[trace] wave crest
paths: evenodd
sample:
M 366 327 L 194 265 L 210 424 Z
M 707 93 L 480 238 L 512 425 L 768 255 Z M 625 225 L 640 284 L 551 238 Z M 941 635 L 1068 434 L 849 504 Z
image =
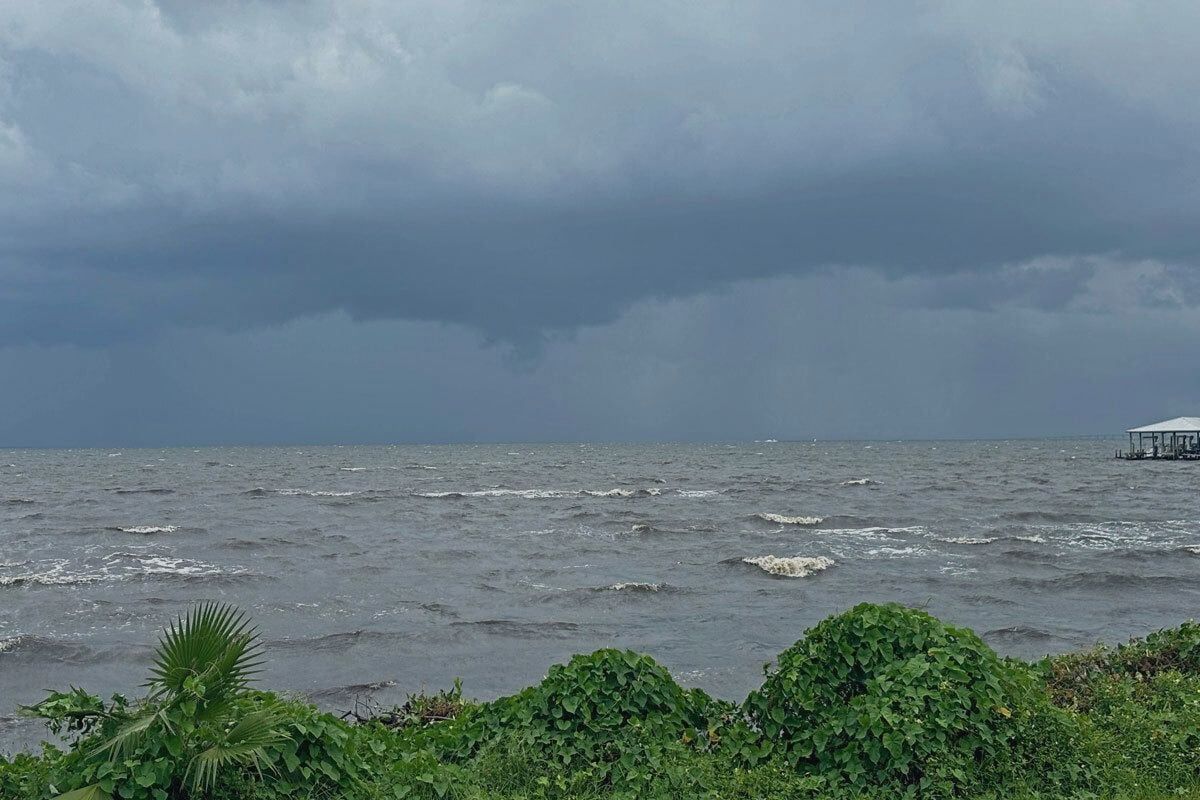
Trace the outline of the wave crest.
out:
M 143 534 L 173 533 L 179 530 L 179 526 L 173 525 L 156 526 L 147 525 L 143 526 L 127 526 L 129 527 L 115 526 L 108 529 L 126 533 Z
M 834 561 L 824 556 L 812 557 L 781 557 L 773 555 L 742 558 L 742 562 L 758 567 L 769 574 L 776 576 L 802 578 L 826 569 L 834 565 Z
M 762 512 L 754 514 L 754 516 L 764 521 L 778 524 L 804 526 L 815 526 L 820 524 L 824 521 L 824 517 L 814 516 L 793 516 L 771 513 Z

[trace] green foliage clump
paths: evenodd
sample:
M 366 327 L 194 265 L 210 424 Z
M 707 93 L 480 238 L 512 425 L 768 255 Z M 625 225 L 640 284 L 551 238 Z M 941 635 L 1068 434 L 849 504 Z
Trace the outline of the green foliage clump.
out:
M 108 705 L 80 690 L 53 694 L 26 712 L 46 718 L 51 730 L 66 730 L 78 736 L 73 752 L 63 760 L 63 788 L 71 788 L 61 799 L 121 797 L 127 800 L 165 800 L 185 790 L 194 794 L 214 788 L 219 774 L 231 768 L 252 767 L 260 772 L 266 761 L 266 748 L 281 740 L 283 715 L 274 702 L 252 697 L 247 685 L 261 664 L 261 646 L 245 615 L 229 606 L 205 604 L 175 621 L 164 633 L 156 650 L 145 700 L 133 706 L 118 695 Z
M 9 800 L 598 800 L 602 798 L 741 800 L 869 800 L 898 797 L 1161 799 L 1170 796 L 1200 800 L 1200 626 L 1190 623 L 1114 648 L 1056 657 L 1031 665 L 999 658 L 969 631 L 948 626 L 922 612 L 893 605 L 862 605 L 819 624 L 781 655 L 761 687 L 739 707 L 681 688 L 655 660 L 629 651 L 602 650 L 554 667 L 539 685 L 484 705 L 463 699 L 461 683 L 441 693 L 411 696 L 402 707 L 349 724 L 307 704 L 249 687 L 259 661 L 257 639 L 239 612 L 224 606 L 201 606 L 169 628 L 157 652 L 146 698 L 131 701 L 117 694 L 107 701 L 72 687 L 26 709 L 69 742 L 67 751 L 46 744 L 42 754 L 0 757 L 0 799 Z
M 1054 703 L 1079 718 L 1087 729 L 1101 786 L 1122 787 L 1131 793 L 1178 792 L 1200 781 L 1200 624 L 1190 621 L 1174 628 L 1160 630 L 1111 649 L 1103 644 L 1083 652 L 1050 656 L 1035 665 Z
M 261 781 L 256 788 L 258 796 L 285 797 L 310 794 L 314 788 L 340 789 L 340 793 L 361 785 L 381 763 L 385 747 L 369 734 L 369 729 L 352 726 L 306 703 L 282 700 L 263 694 L 264 702 L 276 702 L 283 714 L 282 736 L 266 748 L 264 753 L 268 780 Z
M 662 776 L 669 752 L 710 742 L 709 715 L 719 705 L 701 690 L 684 690 L 653 658 L 630 651 L 607 649 L 573 657 L 566 665 L 554 665 L 542 682 L 515 695 L 484 705 L 453 729 L 448 743 L 455 756 L 463 759 L 485 749 L 517 747 L 555 764 L 560 772 L 567 768 L 581 774 L 581 780 L 629 786 L 647 783 Z
M 41 798 L 46 796 L 58 763 L 63 754 L 60 750 L 49 745 L 43 745 L 43 752 L 39 755 L 28 753 L 18 753 L 7 759 L 0 753 L 0 798 L 9 799 Z
M 170 798 L 222 796 L 250 791 L 250 779 L 272 776 L 257 794 L 280 797 L 321 785 L 338 786 L 356 783 L 365 768 L 355 748 L 358 738 L 349 726 L 304 704 L 286 701 L 271 693 L 254 691 L 248 686 L 262 663 L 260 641 L 243 614 L 228 605 L 201 604 L 167 628 L 156 650 L 146 697 L 134 704 L 117 694 L 108 703 L 79 689 L 53 693 L 24 712 L 45 719 L 50 730 L 73 739 L 70 750 L 56 759 L 45 777 L 46 790 L 37 797 L 58 795 L 58 800 L 166 800 Z
M 783 757 L 802 769 L 834 776 L 857 788 L 894 784 L 927 792 L 953 793 L 978 782 L 991 763 L 1008 760 L 1021 716 L 1029 713 L 1030 683 L 1024 670 L 1003 661 L 972 632 L 946 625 L 928 614 L 896 605 L 863 605 L 821 622 L 781 655 L 761 688 L 750 695 L 743 707 L 754 736 L 734 737 L 733 746 L 752 763 L 772 756 Z
M 1163 673 L 1175 673 L 1200 676 L 1200 623 L 1188 621 L 1177 627 L 1156 631 L 1143 638 L 1136 638 L 1114 649 L 1101 645 L 1086 651 L 1048 657 L 1038 664 L 1052 699 L 1059 706 L 1087 712 L 1097 687 L 1127 678 L 1146 680 Z

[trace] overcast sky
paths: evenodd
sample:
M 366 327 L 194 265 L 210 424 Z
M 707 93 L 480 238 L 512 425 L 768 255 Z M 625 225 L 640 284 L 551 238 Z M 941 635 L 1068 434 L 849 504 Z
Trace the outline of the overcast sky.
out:
M 1200 408 L 1200 3 L 1187 2 L 782 2 L 475 0 L 193 2 L 189 0 L 0 3 L 0 445 L 92 446 L 229 443 L 993 436 L 1106 433 Z

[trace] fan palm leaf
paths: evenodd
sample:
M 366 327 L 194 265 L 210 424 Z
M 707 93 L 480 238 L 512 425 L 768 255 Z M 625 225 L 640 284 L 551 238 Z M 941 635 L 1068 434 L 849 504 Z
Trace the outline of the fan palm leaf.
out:
M 218 773 L 227 767 L 235 765 L 252 766 L 261 773 L 262 765 L 271 763 L 265 749 L 286 737 L 281 728 L 285 717 L 276 709 L 268 707 L 246 714 L 228 729 L 220 741 L 197 753 L 188 765 L 185 781 L 190 782 L 193 793 L 200 793 L 209 789 L 214 785 Z
M 98 755 L 109 753 L 114 760 L 119 758 L 125 753 L 134 749 L 145 733 L 153 727 L 154 723 L 159 721 L 162 716 L 158 711 L 133 717 L 124 722 L 111 734 L 95 748 L 93 752 Z
M 54 800 L 111 800 L 111 795 L 106 792 L 97 784 L 93 784 L 58 795 Z
M 193 608 L 184 616 L 178 617 L 163 634 L 156 651 L 148 684 L 152 697 L 159 698 L 165 695 L 179 695 L 200 687 L 204 699 L 228 697 L 243 690 L 262 665 L 262 645 L 245 614 L 234 607 L 226 604 L 206 603 Z

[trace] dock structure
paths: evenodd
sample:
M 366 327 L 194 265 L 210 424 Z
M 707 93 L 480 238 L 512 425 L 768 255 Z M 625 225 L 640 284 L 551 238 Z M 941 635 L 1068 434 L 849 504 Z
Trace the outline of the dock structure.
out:
M 1129 460 L 1152 459 L 1181 460 L 1200 460 L 1200 417 L 1178 417 L 1164 421 L 1126 430 L 1129 437 L 1129 451 L 1116 451 L 1116 458 Z M 1135 433 L 1137 438 L 1136 445 L 1134 439 Z

